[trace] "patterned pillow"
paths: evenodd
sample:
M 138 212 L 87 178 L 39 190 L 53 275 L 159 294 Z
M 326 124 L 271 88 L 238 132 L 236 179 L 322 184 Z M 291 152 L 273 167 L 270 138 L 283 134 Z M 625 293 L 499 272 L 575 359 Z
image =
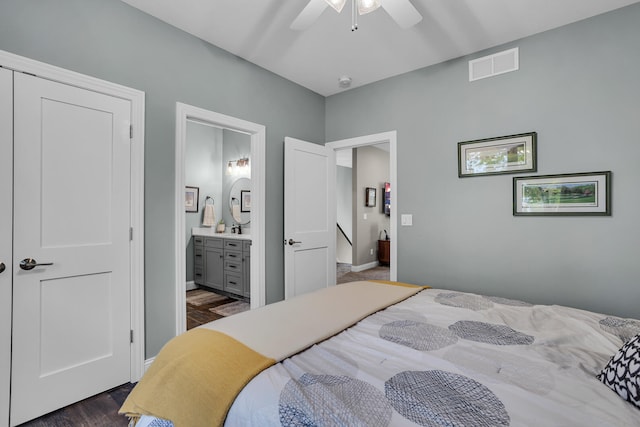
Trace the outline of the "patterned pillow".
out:
M 625 343 L 611 359 L 602 371 L 597 378 L 627 401 L 640 408 L 640 333 Z

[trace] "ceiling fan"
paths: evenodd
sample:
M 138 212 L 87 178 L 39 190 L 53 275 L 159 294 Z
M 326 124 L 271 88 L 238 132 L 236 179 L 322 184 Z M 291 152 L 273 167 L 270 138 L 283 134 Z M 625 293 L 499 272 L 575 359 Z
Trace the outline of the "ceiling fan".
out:
M 357 14 L 362 15 L 373 11 L 380 7 L 384 9 L 401 28 L 406 29 L 416 24 L 422 20 L 422 16 L 410 2 L 409 0 L 352 0 L 352 31 L 357 30 Z M 347 0 L 310 0 L 306 6 L 290 25 L 291 29 L 300 31 L 309 28 L 318 18 L 327 7 L 330 6 L 340 13 Z

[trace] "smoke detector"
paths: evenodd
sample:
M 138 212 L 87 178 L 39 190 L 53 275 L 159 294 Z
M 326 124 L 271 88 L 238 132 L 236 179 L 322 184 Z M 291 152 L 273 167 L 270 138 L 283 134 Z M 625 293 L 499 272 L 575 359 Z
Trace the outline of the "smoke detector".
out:
M 346 76 L 342 76 L 338 79 L 339 85 L 339 87 L 344 89 L 345 88 L 349 88 L 351 85 L 352 79 L 348 76 L 344 75 Z

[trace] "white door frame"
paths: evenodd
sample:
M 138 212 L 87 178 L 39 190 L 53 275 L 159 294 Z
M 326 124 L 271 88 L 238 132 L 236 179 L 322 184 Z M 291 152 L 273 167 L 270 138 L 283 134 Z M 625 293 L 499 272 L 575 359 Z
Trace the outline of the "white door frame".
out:
M 390 223 L 391 248 L 390 259 L 390 280 L 397 281 L 397 242 L 398 238 L 396 232 L 398 205 L 398 192 L 396 187 L 397 177 L 397 130 L 386 132 L 339 140 L 326 143 L 325 146 L 335 151 L 343 149 L 354 148 L 379 144 L 384 143 L 389 143 L 390 149 L 390 182 L 393 193 L 393 206 L 391 210 Z M 329 199 L 330 206 L 330 210 L 335 217 L 337 208 L 336 203 L 336 197 Z M 334 177 L 336 172 L 335 161 L 332 166 Z M 333 194 L 336 194 L 334 187 Z
M 26 58 L 4 51 L 0 50 L 0 66 L 19 72 L 26 72 L 42 78 L 128 100 L 131 104 L 131 124 L 132 128 L 131 147 L 130 195 L 131 201 L 130 223 L 132 230 L 132 235 L 130 257 L 131 327 L 134 339 L 131 345 L 130 357 L 131 365 L 130 382 L 137 382 L 144 372 L 145 349 L 144 298 L 144 173 L 145 93 L 141 91 Z M 10 346 L 10 342 L 0 344 Z
M 12 172 L 13 166 L 13 73 L 9 70 L 0 69 L 0 154 L 0 207 L 0 262 L 4 263 L 5 269 L 0 275 L 0 425 L 9 425 L 11 362 L 12 309 L 13 248 L 12 242 L 13 228 L 13 176 Z
M 184 192 L 185 184 L 185 156 L 187 120 L 194 120 L 221 128 L 248 134 L 251 139 L 251 195 L 253 202 L 250 216 L 251 226 L 251 284 L 250 297 L 252 309 L 266 304 L 265 266 L 265 188 L 266 184 L 265 163 L 266 130 L 265 126 L 178 102 L 176 106 L 175 180 L 175 216 L 176 304 L 176 336 L 186 331 L 186 273 L 185 230 Z

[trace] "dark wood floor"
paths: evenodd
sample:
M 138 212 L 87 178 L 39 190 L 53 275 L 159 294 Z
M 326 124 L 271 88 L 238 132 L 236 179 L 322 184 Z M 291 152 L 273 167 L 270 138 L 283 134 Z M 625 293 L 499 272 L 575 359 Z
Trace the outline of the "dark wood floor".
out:
M 198 306 L 187 303 L 187 330 L 191 329 L 214 320 L 221 318 L 222 316 L 212 312 L 208 309 L 221 305 L 233 302 L 236 299 L 228 298 L 210 304 L 206 304 Z M 195 291 L 187 291 L 187 297 L 189 297 L 190 293 Z
M 124 427 L 128 426 L 128 419 L 124 416 L 118 414 L 119 409 L 130 392 L 133 388 L 133 384 L 127 384 L 100 394 L 54 412 L 21 425 L 23 427 L 104 427 L 111 426 L 116 427 L 120 426 Z

